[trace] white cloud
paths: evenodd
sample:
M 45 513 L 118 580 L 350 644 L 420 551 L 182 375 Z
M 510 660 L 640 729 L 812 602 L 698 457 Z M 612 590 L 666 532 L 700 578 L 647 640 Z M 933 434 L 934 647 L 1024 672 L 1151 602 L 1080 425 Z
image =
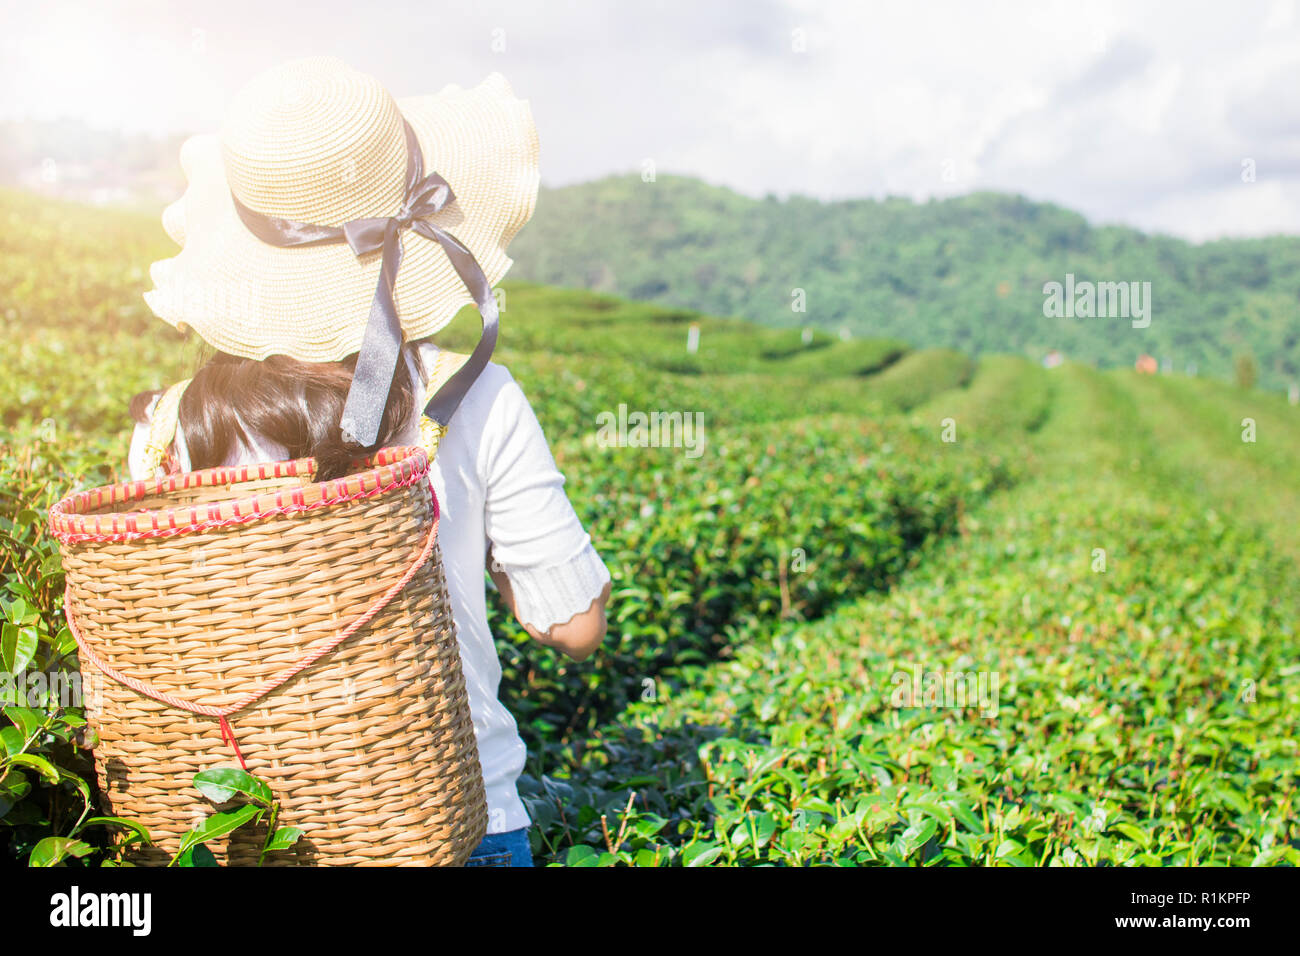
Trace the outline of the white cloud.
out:
M 549 2 L 322 2 L 306 17 L 300 4 L 239 0 L 168 3 L 123 0 L 112 9 L 86 3 L 13 4 L 4 15 L 11 55 L 0 64 L 1 113 L 76 111 L 105 124 L 215 130 L 228 95 L 252 73 L 288 56 L 330 51 L 377 75 L 399 96 L 435 89 L 447 82 L 474 83 L 496 68 L 532 103 L 542 139 L 544 181 L 556 185 L 636 169 L 650 157 L 660 171 L 690 173 L 753 195 L 796 192 L 834 198 L 892 193 L 922 197 L 1001 188 L 1074 207 L 1092 217 L 1199 238 L 1300 229 L 1300 20 L 1294 0 L 1200 4 L 1182 0 L 1000 3 L 783 0 L 670 0 L 661 3 Z M 1258 182 L 1239 181 L 1243 158 L 1256 159 Z M 794 30 L 807 42 L 803 53 L 792 48 Z M 192 47 L 196 29 L 205 37 L 202 51 Z

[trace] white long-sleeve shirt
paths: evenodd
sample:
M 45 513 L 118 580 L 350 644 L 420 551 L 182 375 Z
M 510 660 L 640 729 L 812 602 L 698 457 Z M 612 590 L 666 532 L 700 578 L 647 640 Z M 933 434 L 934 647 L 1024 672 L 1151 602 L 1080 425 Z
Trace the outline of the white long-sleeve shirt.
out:
M 497 697 L 502 670 L 487 621 L 485 559 L 488 546 L 512 584 L 518 616 L 541 632 L 588 609 L 611 577 L 563 490 L 564 478 L 557 467 L 539 423 L 524 394 L 505 367 L 491 362 L 468 392 L 451 421 L 430 470 L 441 513 L 438 536 L 484 779 L 489 816 L 488 833 L 499 833 L 527 826 L 530 822 L 515 785 L 525 761 L 525 748 L 512 715 Z M 226 466 L 288 458 L 285 448 L 251 435 L 252 446 L 238 449 Z M 136 425 L 128 463 L 134 480 L 144 478 L 144 450 L 149 426 Z M 395 444 L 419 444 L 418 414 Z M 190 470 L 184 439 L 178 426 L 175 445 L 182 469 Z M 437 346 L 424 342 L 420 352 L 426 368 L 432 368 Z

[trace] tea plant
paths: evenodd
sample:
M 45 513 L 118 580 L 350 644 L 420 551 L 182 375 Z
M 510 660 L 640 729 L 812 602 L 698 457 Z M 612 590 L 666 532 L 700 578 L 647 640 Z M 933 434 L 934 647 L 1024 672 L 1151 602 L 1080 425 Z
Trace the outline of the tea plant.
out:
M 655 702 L 639 701 L 592 736 L 579 761 L 561 775 L 529 777 L 524 787 L 542 858 L 574 865 L 828 864 L 833 865 L 1263 865 L 1300 863 L 1300 824 L 1296 804 L 1300 702 L 1294 691 L 1298 574 L 1265 532 L 1226 520 L 1165 475 L 1198 469 L 1197 457 L 1165 460 L 1163 435 L 1145 430 L 1126 376 L 1107 376 L 1073 367 L 1047 377 L 1026 372 L 1028 388 L 988 390 L 978 376 L 969 392 L 937 401 L 975 434 L 993 440 L 987 425 L 1022 420 L 1035 426 L 1013 433 L 1033 463 L 1027 481 L 965 514 L 960 535 L 931 541 L 920 564 L 886 597 L 869 597 L 815 625 L 759 623 L 736 642 L 733 659 L 664 673 Z M 1000 675 L 992 700 L 898 700 L 897 689 L 927 675 Z M 1049 402 L 1046 415 L 1024 411 L 1035 388 Z M 1009 367 L 998 361 L 987 372 L 1001 380 Z
M 304 831 L 297 827 L 277 827 L 281 807 L 268 782 L 240 769 L 223 767 L 200 772 L 194 775 L 194 785 L 205 798 L 218 805 L 238 802 L 234 808 L 213 813 L 183 836 L 177 852 L 168 865 L 184 867 L 217 865 L 215 857 L 207 846 L 208 842 L 222 838 L 243 827 L 254 827 L 266 820 L 266 835 L 258 857 L 258 866 L 262 865 L 269 853 L 290 849 L 302 836 Z
M 537 410 L 578 511 L 614 576 L 610 632 L 602 652 L 579 666 L 528 639 L 491 603 L 503 664 L 502 694 L 530 748 L 521 787 L 541 861 L 579 865 L 1075 865 L 1300 864 L 1295 802 L 1300 703 L 1293 689 L 1297 648 L 1296 549 L 1298 418 L 1280 399 L 1210 382 L 1038 366 L 1011 356 L 972 360 L 955 351 L 773 328 L 570 290 L 508 282 L 500 353 Z M 0 192 L 0 213 L 25 224 L 0 236 L 0 423 L 0 846 L 10 862 L 73 867 L 128 864 L 150 835 L 132 820 L 94 815 L 97 795 L 75 643 L 62 618 L 63 569 L 46 526 L 49 505 L 70 491 L 123 477 L 132 393 L 191 375 L 201 349 L 152 318 L 141 299 L 147 263 L 175 252 L 154 218 L 77 207 L 77 229 L 48 201 Z M 295 843 L 265 782 L 225 767 L 195 779 L 215 811 L 184 838 L 173 866 L 214 865 L 207 843 L 256 826 L 262 863 Z M 602 447 L 596 417 L 620 406 L 704 414 L 705 453 L 691 458 L 680 448 Z M 1000 675 L 992 701 L 897 701 L 898 689 L 926 673 Z M 465 312 L 439 337 L 449 348 L 468 349 L 478 316 Z M 1242 441 L 1241 419 L 1253 420 L 1260 440 Z M 690 326 L 700 328 L 698 350 L 685 350 Z

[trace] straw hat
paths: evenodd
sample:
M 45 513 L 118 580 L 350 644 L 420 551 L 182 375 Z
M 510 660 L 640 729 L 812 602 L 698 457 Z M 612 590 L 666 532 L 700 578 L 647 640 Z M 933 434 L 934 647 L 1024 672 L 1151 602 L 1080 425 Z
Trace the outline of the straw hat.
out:
M 495 72 L 472 90 L 449 84 L 436 94 L 394 99 L 377 80 L 328 55 L 291 60 L 252 79 L 234 98 L 220 133 L 191 136 L 179 155 L 189 187 L 163 214 L 164 229 L 184 248 L 176 257 L 152 263 L 153 289 L 143 296 L 154 314 L 180 329 L 193 328 L 205 341 L 223 352 L 260 360 L 277 353 L 312 362 L 336 361 L 360 349 L 381 268 L 380 251 L 356 255 L 346 242 L 285 248 L 262 241 L 243 223 L 232 198 L 266 216 L 336 227 L 358 218 L 395 216 L 403 205 L 407 168 L 406 119 L 422 150 L 425 172 L 442 174 L 456 197 L 429 220 L 467 246 L 491 285 L 501 280 L 512 263 L 505 247 L 533 213 L 539 180 L 537 135 L 527 101 L 516 99 L 505 79 Z M 406 229 L 400 234 L 403 253 L 393 296 L 405 339 L 422 338 L 444 327 L 461 307 L 474 301 L 443 247 Z

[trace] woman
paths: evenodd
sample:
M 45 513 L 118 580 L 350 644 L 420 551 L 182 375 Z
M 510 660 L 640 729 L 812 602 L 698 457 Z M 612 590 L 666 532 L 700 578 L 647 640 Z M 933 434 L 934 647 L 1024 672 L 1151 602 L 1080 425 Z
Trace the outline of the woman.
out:
M 133 477 L 231 464 L 314 456 L 322 479 L 345 474 L 356 460 L 381 447 L 414 444 L 436 435 L 432 480 L 441 508 L 439 538 L 487 796 L 488 833 L 469 865 L 532 865 L 527 834 L 528 818 L 515 786 L 526 755 L 513 718 L 497 696 L 501 671 L 486 616 L 485 570 L 529 635 L 579 661 L 591 656 L 604 637 L 611 578 L 563 492 L 563 482 L 534 413 L 507 369 L 490 361 L 498 315 L 492 287 L 511 265 L 504 249 L 533 211 L 538 183 L 536 134 L 528 107 L 496 73 L 470 91 L 451 86 L 438 94 L 394 100 L 377 81 L 331 56 L 293 60 L 254 79 L 235 97 L 220 136 L 192 136 L 180 153 L 190 187 L 163 215 L 164 226 L 183 251 L 150 269 L 156 288 L 144 296 L 156 315 L 180 329 L 193 328 L 216 353 L 187 384 L 136 397 L 130 465 Z M 441 352 L 429 338 L 471 302 L 483 316 L 483 338 L 468 357 Z

